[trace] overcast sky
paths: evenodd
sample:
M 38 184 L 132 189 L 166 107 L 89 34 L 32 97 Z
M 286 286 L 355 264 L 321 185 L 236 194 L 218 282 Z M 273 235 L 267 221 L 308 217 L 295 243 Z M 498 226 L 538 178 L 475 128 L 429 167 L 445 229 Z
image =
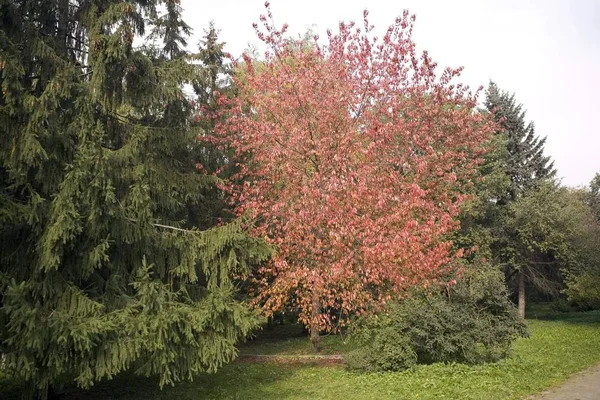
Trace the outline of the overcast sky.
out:
M 413 38 L 421 50 L 426 49 L 440 66 L 464 66 L 465 70 L 460 80 L 474 88 L 493 80 L 503 89 L 516 93 L 517 99 L 528 110 L 527 118 L 535 122 L 537 135 L 547 136 L 546 151 L 553 159 L 564 184 L 571 186 L 587 185 L 596 172 L 600 171 L 600 0 L 453 0 L 347 0 L 343 1 L 311 0 L 295 1 L 271 0 L 271 8 L 277 25 L 288 23 L 292 34 L 302 34 L 309 28 L 323 37 L 326 29 L 336 30 L 339 21 L 362 21 L 362 10 L 368 8 L 370 20 L 380 37 L 384 31 L 405 8 L 417 15 Z M 195 30 L 190 42 L 190 51 L 194 48 L 210 20 L 214 21 L 228 52 L 239 56 L 250 44 L 259 45 L 251 24 L 264 12 L 264 0 L 222 0 L 216 1 L 182 0 L 185 21 Z

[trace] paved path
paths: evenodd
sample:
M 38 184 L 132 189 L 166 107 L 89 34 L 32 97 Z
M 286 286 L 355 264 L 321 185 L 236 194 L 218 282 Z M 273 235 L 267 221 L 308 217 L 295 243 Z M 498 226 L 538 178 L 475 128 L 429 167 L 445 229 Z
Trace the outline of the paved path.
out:
M 547 391 L 533 398 L 535 400 L 600 400 L 600 363 L 594 367 L 588 369 L 582 372 L 576 374 L 571 377 L 561 385 L 553 389 Z

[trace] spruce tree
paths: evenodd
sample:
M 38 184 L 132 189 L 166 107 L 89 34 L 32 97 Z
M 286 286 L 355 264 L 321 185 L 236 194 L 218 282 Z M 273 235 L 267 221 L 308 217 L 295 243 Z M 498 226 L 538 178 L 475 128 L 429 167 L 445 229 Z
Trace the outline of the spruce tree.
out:
M 190 26 L 182 20 L 181 16 L 182 10 L 179 0 L 165 0 L 166 13 L 159 15 L 154 9 L 151 15 L 154 25 L 149 39 L 157 39 L 163 42 L 162 53 L 170 58 L 176 58 L 186 54 L 185 48 L 187 44 L 187 38 L 192 30 Z
M 499 89 L 494 82 L 490 82 L 486 95 L 485 106 L 488 111 L 495 113 L 495 117 L 507 139 L 507 154 L 505 168 L 507 174 L 510 178 L 510 184 L 507 189 L 507 193 L 499 201 L 504 202 L 514 200 L 528 189 L 535 187 L 539 183 L 555 176 L 556 172 L 550 157 L 544 155 L 544 146 L 547 138 L 536 136 L 534 122 L 527 123 L 525 119 L 526 113 L 522 105 L 517 103 L 514 95 Z
M 73 382 L 84 388 L 130 368 L 139 374 L 160 376 L 160 385 L 172 383 L 203 371 L 213 371 L 236 356 L 235 343 L 257 325 L 255 315 L 235 295 L 235 277 L 244 274 L 250 265 L 269 257 L 268 247 L 244 233 L 245 223 L 240 218 L 224 225 L 199 227 L 193 214 L 202 215 L 203 193 L 217 185 L 217 179 L 197 169 L 198 129 L 191 126 L 191 109 L 181 85 L 198 79 L 199 71 L 180 47 L 185 34 L 176 0 L 166 1 L 168 17 L 159 14 L 160 1 L 75 0 L 11 0 L 0 3 L 0 263 L 0 348 L 7 370 L 30 383 L 44 397 L 50 387 Z M 162 30 L 164 48 L 133 48 L 133 37 L 144 34 L 148 19 L 159 28 L 166 18 L 176 22 L 177 32 Z
M 230 98 L 235 97 L 237 93 L 232 77 L 233 71 L 231 64 L 226 62 L 227 55 L 224 51 L 224 43 L 219 40 L 219 32 L 212 21 L 199 42 L 199 52 L 194 56 L 201 67 L 200 72 L 192 84 L 195 95 L 193 124 L 201 129 L 201 133 L 196 149 L 197 157 L 204 170 L 208 173 L 214 174 L 225 180 L 230 179 L 232 174 L 236 169 L 236 157 L 225 142 L 215 142 L 214 130 L 216 125 L 222 121 L 228 111 L 219 99 L 223 96 Z M 231 210 L 231 199 L 226 191 L 218 190 L 212 187 L 202 192 L 203 214 L 198 216 L 198 223 L 202 226 L 209 226 L 217 221 L 228 221 L 235 216 Z
M 489 222 L 494 239 L 491 243 L 492 252 L 497 262 L 505 267 L 506 280 L 517 288 L 519 315 L 525 317 L 525 284 L 530 283 L 543 292 L 555 295 L 561 279 L 556 261 L 550 252 L 537 251 L 534 255 L 518 233 L 514 223 L 515 219 L 514 210 L 521 209 L 527 205 L 528 198 L 539 198 L 537 191 L 542 190 L 547 191 L 556 173 L 550 157 L 544 155 L 544 146 L 547 138 L 536 136 L 534 122 L 526 122 L 526 114 L 522 104 L 517 103 L 515 95 L 499 89 L 495 82 L 490 82 L 486 94 L 485 107 L 488 112 L 493 112 L 500 129 L 499 133 L 506 138 L 506 151 L 503 160 L 503 167 L 508 180 L 505 189 L 493 200 L 498 210 Z
M 463 203 L 459 217 L 460 223 L 460 228 L 452 238 L 455 250 L 463 249 L 467 250 L 467 260 L 478 265 L 481 258 L 494 259 L 494 246 L 498 239 L 498 234 L 501 229 L 499 222 L 506 208 L 497 206 L 498 199 L 505 195 L 507 188 L 510 184 L 510 180 L 505 170 L 505 161 L 507 156 L 506 143 L 506 135 L 499 134 L 493 136 L 487 144 L 488 151 L 483 157 L 483 161 L 478 169 L 478 176 L 473 180 L 473 184 L 467 193 L 471 197 Z M 478 251 L 470 251 L 474 249 Z

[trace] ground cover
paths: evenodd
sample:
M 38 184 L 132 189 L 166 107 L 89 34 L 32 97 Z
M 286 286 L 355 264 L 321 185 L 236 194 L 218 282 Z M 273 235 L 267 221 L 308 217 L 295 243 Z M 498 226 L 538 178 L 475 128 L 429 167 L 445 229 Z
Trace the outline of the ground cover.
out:
M 517 341 L 510 357 L 498 363 L 472 366 L 453 364 L 423 365 L 404 372 L 373 374 L 357 374 L 345 371 L 342 366 L 300 365 L 284 363 L 245 362 L 241 360 L 226 366 L 215 374 L 202 375 L 191 381 L 158 390 L 157 380 L 125 375 L 96 386 L 92 391 L 84 392 L 73 390 L 65 391 L 70 398 L 147 400 L 152 399 L 307 399 L 418 399 L 520 399 L 560 383 L 573 373 L 600 362 L 600 311 L 580 313 L 557 313 L 542 307 L 530 311 L 529 325 L 531 336 Z M 240 347 L 240 354 L 245 355 L 306 355 L 311 353 L 311 344 L 298 326 L 285 325 L 258 335 L 256 339 Z M 350 350 L 353 344 L 341 336 L 326 336 L 323 341 L 325 354 L 334 354 Z M 6 377 L 0 382 L 0 399 L 18 398 L 19 385 Z

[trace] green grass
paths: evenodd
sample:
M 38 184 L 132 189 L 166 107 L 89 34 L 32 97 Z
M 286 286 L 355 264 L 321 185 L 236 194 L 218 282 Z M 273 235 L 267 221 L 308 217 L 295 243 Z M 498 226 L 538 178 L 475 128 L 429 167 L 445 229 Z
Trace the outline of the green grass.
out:
M 376 374 L 356 374 L 345 371 L 342 367 L 302 366 L 234 362 L 213 375 L 202 375 L 195 380 L 159 390 L 156 380 L 124 376 L 97 386 L 92 392 L 87 393 L 88 399 L 129 399 L 133 400 L 164 399 L 344 399 L 520 399 L 561 382 L 570 374 L 600 362 L 600 312 L 557 314 L 542 309 L 530 314 L 542 319 L 529 319 L 531 337 L 518 340 L 510 357 L 498 363 L 474 366 L 438 364 L 421 366 L 405 372 Z M 241 352 L 247 354 L 304 354 L 310 352 L 310 343 L 291 327 L 287 327 L 291 335 L 279 342 L 268 333 L 262 334 L 254 341 L 243 346 Z M 326 337 L 325 345 L 329 352 L 350 348 L 338 337 Z M 0 398 L 7 398 L 2 392 L 0 386 Z

